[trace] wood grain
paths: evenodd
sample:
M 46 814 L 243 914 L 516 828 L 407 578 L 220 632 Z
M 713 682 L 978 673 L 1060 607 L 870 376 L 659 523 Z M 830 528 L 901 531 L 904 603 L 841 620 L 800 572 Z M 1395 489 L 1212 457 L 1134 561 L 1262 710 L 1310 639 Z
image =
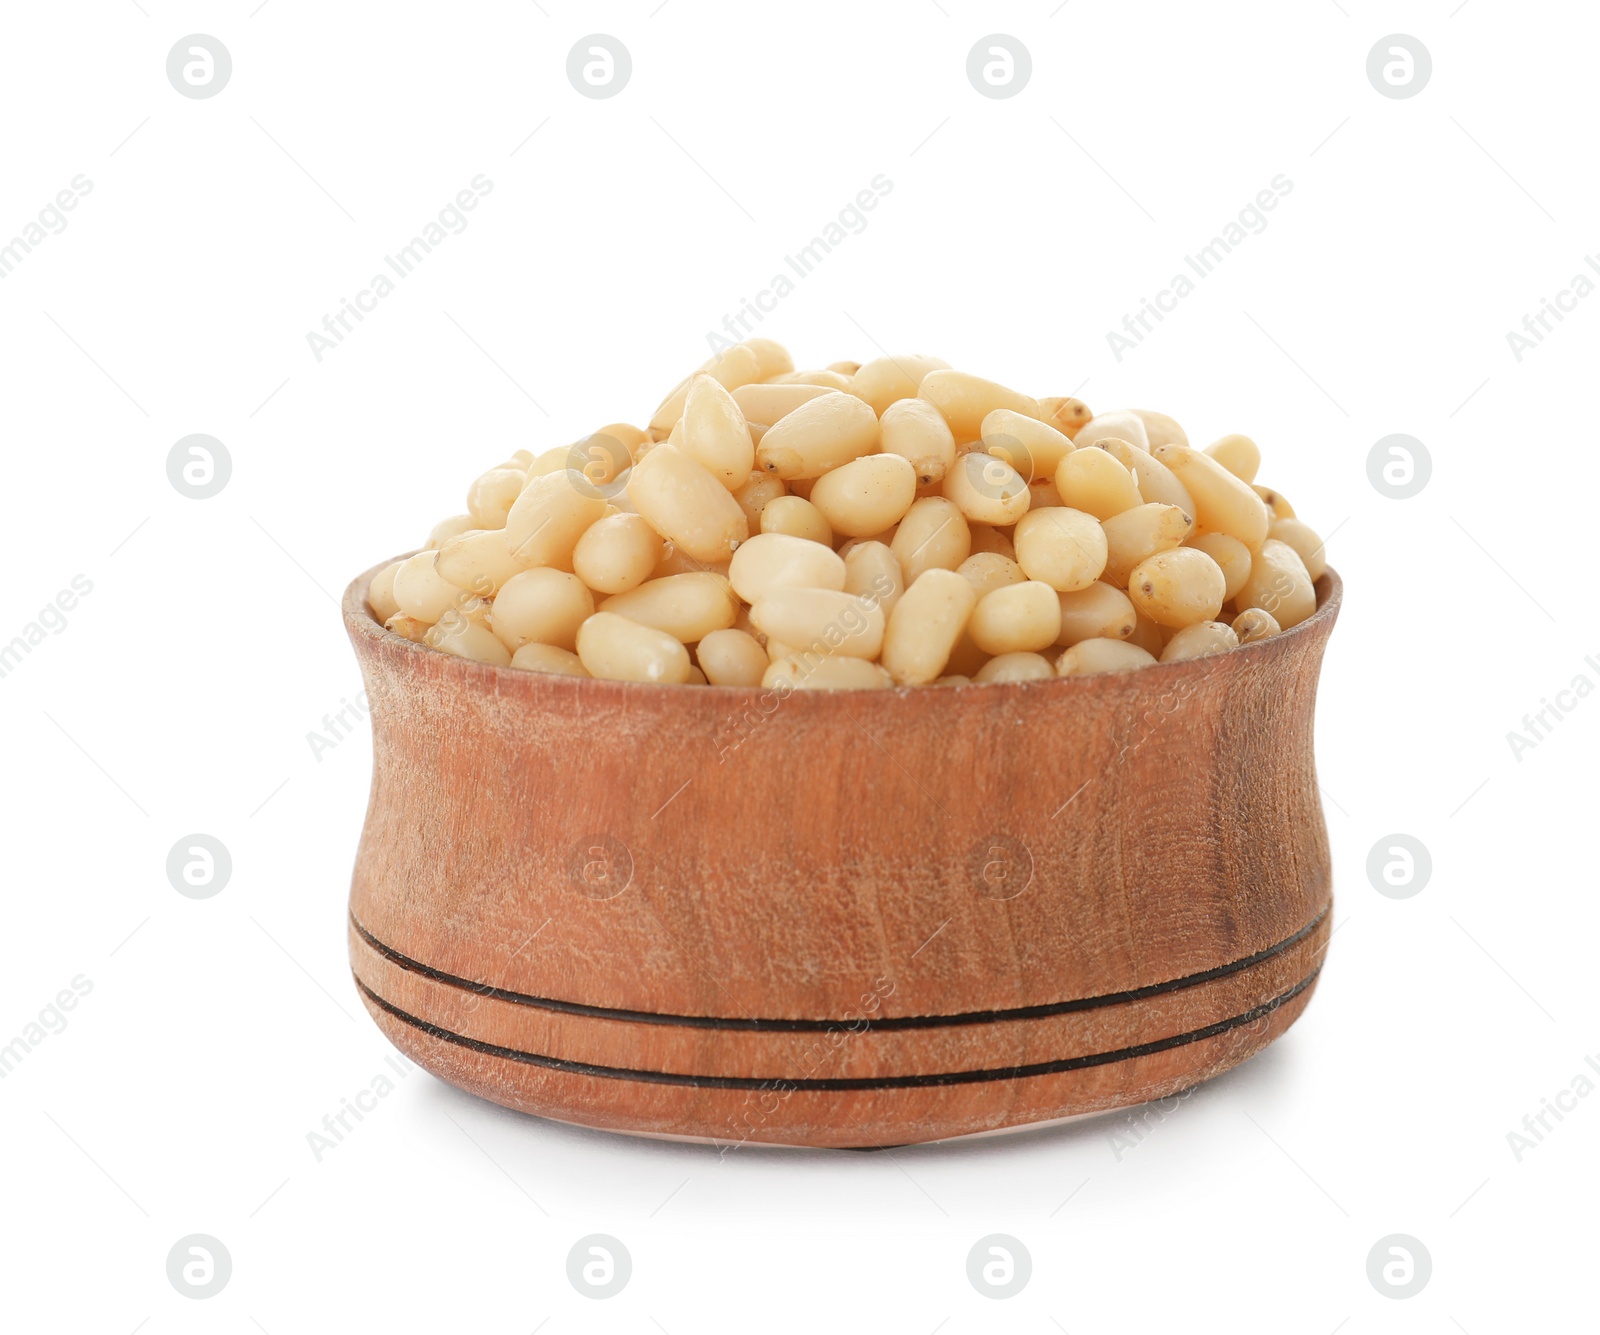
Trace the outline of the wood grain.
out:
M 1330 868 L 1311 748 L 1317 672 L 1341 593 L 1333 571 L 1318 582 L 1319 612 L 1285 634 L 1229 653 L 1123 674 L 1035 683 L 788 696 L 753 689 L 660 687 L 515 672 L 450 657 L 384 632 L 363 603 L 371 570 L 347 589 L 343 613 L 367 683 L 374 730 L 374 785 L 351 890 L 351 960 L 365 1004 L 393 1043 L 443 1078 L 513 1108 L 609 1129 L 735 1141 L 844 1146 L 905 1143 L 1012 1127 L 1163 1097 L 1240 1062 L 1288 1026 L 1310 998 L 1330 930 Z

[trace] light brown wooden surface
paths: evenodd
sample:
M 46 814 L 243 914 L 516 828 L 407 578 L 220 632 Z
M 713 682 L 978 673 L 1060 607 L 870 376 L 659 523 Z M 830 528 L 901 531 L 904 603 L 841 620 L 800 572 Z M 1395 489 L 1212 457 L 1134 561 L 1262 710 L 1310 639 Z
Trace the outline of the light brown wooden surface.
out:
M 382 631 L 363 605 L 370 571 L 348 589 L 343 610 L 370 693 L 375 747 L 374 787 L 351 890 L 351 961 L 365 1003 L 396 1046 L 443 1078 L 514 1108 L 611 1129 L 808 1145 L 891 1145 L 1026 1124 L 1161 1097 L 1238 1063 L 1288 1026 L 1307 1002 L 1330 930 L 1329 853 L 1312 763 L 1312 722 L 1320 657 L 1338 609 L 1337 575 L 1319 581 L 1319 612 L 1292 631 L 1234 652 L 1129 673 L 1040 683 L 776 696 L 753 689 L 643 686 L 518 672 L 452 658 Z

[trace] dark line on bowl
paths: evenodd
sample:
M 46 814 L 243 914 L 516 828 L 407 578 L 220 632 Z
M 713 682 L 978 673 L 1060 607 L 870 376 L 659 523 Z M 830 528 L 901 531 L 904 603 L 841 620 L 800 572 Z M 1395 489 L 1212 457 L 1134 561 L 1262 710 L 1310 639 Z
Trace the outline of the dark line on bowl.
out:
M 611 1020 L 699 1028 L 767 1032 L 900 1031 L 973 1025 L 1046 1018 L 1124 1004 L 1193 987 L 1247 970 L 1289 950 L 1309 936 L 1325 919 L 1330 908 L 1326 905 L 1304 927 L 1274 945 L 1227 964 L 1163 982 L 1109 994 L 1020 1007 L 949 1014 L 832 1020 L 686 1015 L 608 1007 L 535 996 L 472 981 L 418 962 L 380 941 L 351 914 L 350 922 L 360 937 L 383 958 L 405 970 L 477 995 L 554 1012 Z
M 1293 987 L 1268 1002 L 1223 1021 L 1158 1040 L 1104 1052 L 1010 1067 L 898 1076 L 794 1079 L 771 1077 L 700 1076 L 691 1074 L 607 1066 L 526 1052 L 473 1039 L 442 1028 L 403 1011 L 372 991 L 359 977 L 354 977 L 359 990 L 380 1010 L 432 1037 L 482 1054 L 571 1074 L 693 1088 L 766 1091 L 843 1092 L 889 1089 L 940 1087 L 1030 1078 L 1070 1072 L 1152 1055 L 1214 1037 L 1259 1020 L 1300 995 L 1316 981 L 1320 966 Z

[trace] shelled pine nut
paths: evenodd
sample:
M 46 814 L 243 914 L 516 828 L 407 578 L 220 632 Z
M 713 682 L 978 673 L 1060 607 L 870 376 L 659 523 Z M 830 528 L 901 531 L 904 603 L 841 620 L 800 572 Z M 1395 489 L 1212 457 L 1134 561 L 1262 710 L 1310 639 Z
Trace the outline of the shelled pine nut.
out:
M 1279 492 L 1256 482 L 1263 454 L 1252 437 L 1230 432 L 1197 449 L 1174 417 L 1143 407 L 1096 414 L 1075 396 L 1037 397 L 923 354 L 835 360 L 801 370 L 780 343 L 755 337 L 721 349 L 672 388 L 642 427 L 618 420 L 559 443 L 514 450 L 469 481 L 465 511 L 438 521 L 421 551 L 382 567 L 367 592 L 372 615 L 396 636 L 463 658 L 531 672 L 630 681 L 788 691 L 1033 682 L 1200 658 L 1272 638 L 1312 616 L 1327 563 L 1323 540 Z

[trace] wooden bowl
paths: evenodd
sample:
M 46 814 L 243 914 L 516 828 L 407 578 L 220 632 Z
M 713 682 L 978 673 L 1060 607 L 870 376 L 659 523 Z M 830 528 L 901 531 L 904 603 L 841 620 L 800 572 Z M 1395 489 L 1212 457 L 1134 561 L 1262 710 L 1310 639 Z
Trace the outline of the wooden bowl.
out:
M 1284 1031 L 1307 1005 L 1330 933 L 1330 857 L 1312 758 L 1313 711 L 1321 656 L 1340 604 L 1340 580 L 1331 570 L 1318 583 L 1318 611 L 1289 632 L 1229 653 L 1136 671 L 1037 683 L 777 695 L 757 689 L 655 686 L 528 673 L 465 661 L 386 632 L 364 604 L 373 569 L 348 586 L 342 608 L 370 696 L 375 758 L 372 792 L 352 884 L 349 940 L 356 985 L 379 1028 L 412 1059 L 447 1081 L 511 1108 L 607 1130 L 717 1141 L 841 1147 L 889 1146 L 1022 1127 L 1162 1098 L 1236 1065 Z

